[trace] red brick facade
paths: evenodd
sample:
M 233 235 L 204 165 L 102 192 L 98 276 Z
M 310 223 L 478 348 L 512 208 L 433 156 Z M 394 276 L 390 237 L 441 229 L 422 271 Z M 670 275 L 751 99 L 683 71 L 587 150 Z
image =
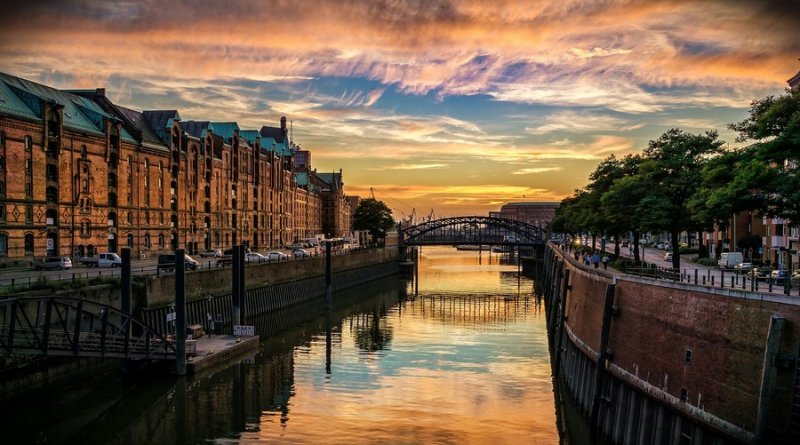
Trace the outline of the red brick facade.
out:
M 0 107 L 0 263 L 53 255 L 80 257 L 131 246 L 135 258 L 145 258 L 182 247 L 192 254 L 210 248 L 226 249 L 242 242 L 257 250 L 286 246 L 299 238 L 321 233 L 323 220 L 343 223 L 333 231 L 343 233 L 349 232 L 349 219 L 340 216 L 325 218 L 325 191 L 296 182 L 292 146 L 282 118 L 281 127 L 264 127 L 260 130 L 241 131 L 236 123 L 183 121 L 175 109 L 138 112 L 113 104 L 102 90 L 64 92 L 0 73 L 0 95 L 8 106 Z

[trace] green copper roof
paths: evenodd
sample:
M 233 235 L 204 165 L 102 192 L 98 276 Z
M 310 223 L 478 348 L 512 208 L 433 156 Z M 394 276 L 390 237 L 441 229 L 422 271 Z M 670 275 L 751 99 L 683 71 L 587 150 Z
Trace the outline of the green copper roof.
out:
M 240 126 L 235 122 L 212 122 L 213 129 L 214 133 L 223 137 L 226 141 L 230 141 L 234 133 L 234 130 L 238 131 Z
M 308 174 L 304 172 L 302 173 L 295 173 L 295 181 L 298 186 L 304 187 L 308 186 L 309 182 Z
M 239 136 L 247 141 L 251 146 L 255 146 L 256 143 L 260 141 L 261 137 L 257 130 L 243 130 L 239 129 Z
M 5 82 L 0 82 L 0 112 L 2 112 L 21 117 L 32 119 L 39 119 L 39 116 L 20 99 L 10 88 Z
M 104 134 L 105 132 L 81 112 L 75 102 L 78 96 L 23 79 L 5 74 L 0 72 L 0 81 L 4 82 L 9 88 L 39 119 L 43 119 L 41 107 L 39 101 L 43 100 L 63 106 L 63 123 L 65 127 L 97 134 Z

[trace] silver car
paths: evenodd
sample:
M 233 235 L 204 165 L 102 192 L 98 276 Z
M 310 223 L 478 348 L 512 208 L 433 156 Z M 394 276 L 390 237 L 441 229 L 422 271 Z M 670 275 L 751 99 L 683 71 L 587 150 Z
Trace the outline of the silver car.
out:
M 72 264 L 70 258 L 66 257 L 50 257 L 41 260 L 33 264 L 33 270 L 57 270 L 72 269 Z

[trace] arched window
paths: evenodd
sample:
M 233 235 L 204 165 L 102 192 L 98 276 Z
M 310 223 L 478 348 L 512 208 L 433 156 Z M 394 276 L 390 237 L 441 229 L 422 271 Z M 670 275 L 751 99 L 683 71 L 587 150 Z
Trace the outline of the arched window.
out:
M 149 234 L 145 234 L 144 237 L 144 244 L 145 248 L 150 248 L 151 246 L 151 239 Z
M 128 234 L 127 237 L 127 247 L 132 248 L 133 248 L 134 244 L 134 238 L 132 234 Z
M 6 217 L 5 205 L 0 205 L 0 221 L 5 221 Z
M 30 233 L 24 235 L 24 246 L 25 256 L 29 256 L 34 254 L 34 235 Z
M 90 220 L 86 219 L 84 219 L 80 221 L 80 231 L 79 233 L 80 237 L 85 238 L 89 238 L 91 235 L 91 224 Z
M 88 157 L 88 150 L 86 145 L 81 145 L 80 152 L 80 157 L 83 159 L 87 159 Z
M 27 136 L 27 134 L 24 138 L 24 147 L 25 151 L 32 151 L 32 140 L 31 136 Z
M 164 246 L 164 236 L 163 234 L 159 234 L 158 237 L 158 246 L 161 248 L 165 247 Z
M 8 251 L 8 236 L 5 234 L 0 234 L 0 255 L 7 255 Z

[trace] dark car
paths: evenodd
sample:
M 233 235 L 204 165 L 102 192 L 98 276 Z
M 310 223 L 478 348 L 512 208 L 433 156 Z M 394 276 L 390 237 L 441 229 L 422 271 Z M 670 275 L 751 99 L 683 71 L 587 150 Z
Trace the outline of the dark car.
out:
M 59 270 L 68 269 L 72 268 L 72 263 L 69 257 L 49 257 L 33 263 L 33 270 Z
M 157 266 L 158 270 L 162 270 L 171 271 L 175 269 L 176 258 L 174 254 L 161 254 L 158 258 Z M 188 255 L 184 254 L 184 270 L 197 270 L 199 263 Z
M 224 266 L 232 265 L 233 259 L 233 249 L 226 249 L 222 255 L 217 257 L 217 263 L 216 261 L 217 266 L 225 267 Z

